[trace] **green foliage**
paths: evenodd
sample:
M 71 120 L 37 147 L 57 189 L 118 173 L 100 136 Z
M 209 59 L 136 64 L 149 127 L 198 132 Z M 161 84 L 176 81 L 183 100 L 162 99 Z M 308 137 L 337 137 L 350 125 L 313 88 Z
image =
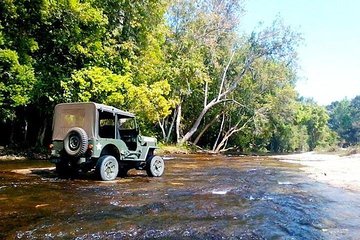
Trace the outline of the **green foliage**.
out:
M 330 128 L 336 132 L 341 137 L 343 145 L 354 145 L 360 142 L 360 95 L 351 100 L 345 99 L 331 103 L 327 108 L 329 112 L 330 117 L 329 124 Z
M 208 148 L 220 149 L 232 146 L 246 150 L 283 152 L 312 149 L 333 142 L 336 136 L 326 127 L 328 118 L 324 109 L 312 104 L 298 102 L 294 85 L 296 78 L 296 46 L 301 38 L 278 20 L 270 27 L 248 35 L 238 35 L 239 15 L 242 11 L 243 3 L 236 0 L 215 1 L 189 0 L 174 1 L 89 0 L 34 0 L 0 1 L 0 117 L 14 120 L 19 109 L 37 109 L 39 115 L 33 118 L 49 119 L 49 127 L 53 106 L 60 102 L 93 101 L 111 105 L 136 113 L 144 133 L 167 137 L 173 132 L 181 134 L 191 129 L 199 114 L 212 99 L 219 101 L 206 111 L 199 127 L 204 128 L 209 124 L 198 144 Z M 334 106 L 331 121 L 333 128 L 345 136 L 349 142 L 359 138 L 360 119 L 359 100 L 340 106 Z M 46 126 L 45 122 L 36 136 L 44 136 Z M 345 132 L 350 126 L 353 131 Z
M 64 93 L 64 97 L 67 102 L 87 102 L 91 101 L 98 102 L 112 101 L 116 100 L 119 104 L 124 104 L 124 96 L 120 93 L 126 91 L 129 87 L 130 83 L 129 76 L 122 76 L 114 74 L 111 70 L 105 68 L 97 67 L 90 67 L 75 71 L 69 79 L 64 79 L 61 83 Z
M 239 119 L 243 118 L 242 123 L 245 123 L 249 118 L 254 117 L 238 135 L 233 137 L 229 144 L 240 145 L 244 151 L 273 151 L 277 152 L 292 151 L 302 147 L 297 146 L 297 142 L 293 137 L 292 133 L 298 129 L 294 124 L 294 119 L 296 107 L 296 93 L 293 86 L 293 82 L 294 72 L 280 61 L 272 61 L 265 59 L 259 59 L 254 65 L 253 69 L 242 81 L 239 88 L 232 96 L 240 106 L 234 109 L 234 114 L 232 114 L 232 119 Z
M 74 72 L 70 79 L 65 80 L 61 83 L 66 101 L 71 102 L 87 102 L 91 101 L 95 102 L 99 102 L 111 105 L 137 113 L 140 118 L 146 119 L 152 122 L 156 122 L 160 118 L 167 116 L 170 112 L 171 103 L 166 98 L 170 91 L 170 85 L 165 81 L 159 81 L 149 85 L 144 83 L 138 86 L 134 85 L 129 74 L 124 76 L 114 74 L 111 70 L 98 67 L 91 67 Z
M 23 106 L 27 104 L 31 101 L 32 96 L 32 92 L 33 86 L 36 80 L 35 78 L 33 69 L 27 65 L 21 65 L 18 60 L 18 56 L 16 52 L 8 49 L 4 50 L 0 49 L 0 108 L 1 106 L 0 115 L 1 117 L 6 119 L 9 118 L 14 118 L 14 111 L 16 107 Z
M 296 117 L 297 124 L 304 125 L 307 129 L 308 135 L 309 137 L 308 144 L 311 151 L 317 147 L 321 147 L 333 145 L 337 142 L 337 136 L 334 132 L 330 130 L 329 126 L 327 125 L 329 117 L 325 108 L 317 105 L 313 103 L 302 103 L 300 107 Z
M 352 135 L 354 140 L 354 144 L 358 144 L 360 141 L 360 96 L 356 96 L 351 102 L 350 109 L 352 121 L 352 127 L 353 131 Z

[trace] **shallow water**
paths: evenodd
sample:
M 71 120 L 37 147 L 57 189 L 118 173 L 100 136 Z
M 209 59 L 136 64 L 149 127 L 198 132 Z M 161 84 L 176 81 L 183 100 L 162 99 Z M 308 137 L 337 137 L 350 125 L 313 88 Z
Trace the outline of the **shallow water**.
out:
M 232 157 L 205 155 L 178 155 L 166 160 L 166 172 L 162 178 L 149 178 L 143 171 L 131 171 L 128 178 L 119 178 L 113 182 L 96 182 L 92 174 L 82 175 L 75 179 L 59 179 L 53 170 L 39 169 L 26 172 L 18 169 L 53 166 L 43 161 L 0 161 L 0 238 L 21 239 L 205 239 L 357 239 L 360 234 L 360 194 L 313 181 L 297 165 L 261 157 Z M 11 171 L 17 169 L 17 174 Z

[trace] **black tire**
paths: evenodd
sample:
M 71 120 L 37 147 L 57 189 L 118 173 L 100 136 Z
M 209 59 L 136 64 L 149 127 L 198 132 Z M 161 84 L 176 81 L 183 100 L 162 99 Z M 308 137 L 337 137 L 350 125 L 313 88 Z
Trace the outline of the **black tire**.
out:
M 62 159 L 60 162 L 56 163 L 56 173 L 61 177 L 76 177 L 78 173 L 79 169 L 75 166 L 68 160 Z
M 159 177 L 163 175 L 165 168 L 164 160 L 159 156 L 150 156 L 146 161 L 146 171 L 148 176 L 153 177 Z
M 66 153 L 71 156 L 76 157 L 83 155 L 87 151 L 88 145 L 88 137 L 84 129 L 77 127 L 75 127 L 70 129 L 67 135 L 64 140 L 64 148 Z
M 118 162 L 116 158 L 110 155 L 104 155 L 98 159 L 97 164 L 95 170 L 96 174 L 98 175 L 101 180 L 105 181 L 109 181 L 113 180 L 117 177 L 119 170 Z
M 116 176 L 121 177 L 125 177 L 129 176 L 127 174 L 130 169 L 127 167 L 119 167 L 118 175 Z
M 56 163 L 56 173 L 61 176 L 66 176 L 70 175 L 71 171 L 71 167 L 69 161 L 64 160 L 60 160 L 62 161 Z

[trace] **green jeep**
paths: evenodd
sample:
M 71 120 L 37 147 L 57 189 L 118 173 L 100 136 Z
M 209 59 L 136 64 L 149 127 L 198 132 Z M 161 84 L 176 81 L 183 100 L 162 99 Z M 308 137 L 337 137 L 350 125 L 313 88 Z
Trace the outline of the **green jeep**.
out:
M 110 106 L 94 103 L 62 103 L 55 106 L 53 122 L 53 131 L 51 149 L 51 162 L 55 163 L 57 173 L 61 175 L 66 175 L 80 171 L 85 172 L 95 169 L 95 173 L 103 180 L 108 181 L 113 180 L 118 176 L 126 176 L 128 170 L 134 168 L 140 170 L 146 170 L 148 176 L 155 177 L 159 177 L 163 174 L 165 166 L 162 158 L 154 155 L 157 139 L 150 137 L 141 136 L 137 125 L 135 117 L 132 113 L 126 112 Z

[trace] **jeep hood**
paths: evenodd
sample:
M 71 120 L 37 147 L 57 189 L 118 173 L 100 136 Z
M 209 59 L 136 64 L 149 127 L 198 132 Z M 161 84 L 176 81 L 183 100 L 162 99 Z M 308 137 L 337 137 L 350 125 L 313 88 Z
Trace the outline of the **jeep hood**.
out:
M 142 141 L 145 142 L 153 143 L 157 143 L 157 139 L 153 137 L 142 136 Z

